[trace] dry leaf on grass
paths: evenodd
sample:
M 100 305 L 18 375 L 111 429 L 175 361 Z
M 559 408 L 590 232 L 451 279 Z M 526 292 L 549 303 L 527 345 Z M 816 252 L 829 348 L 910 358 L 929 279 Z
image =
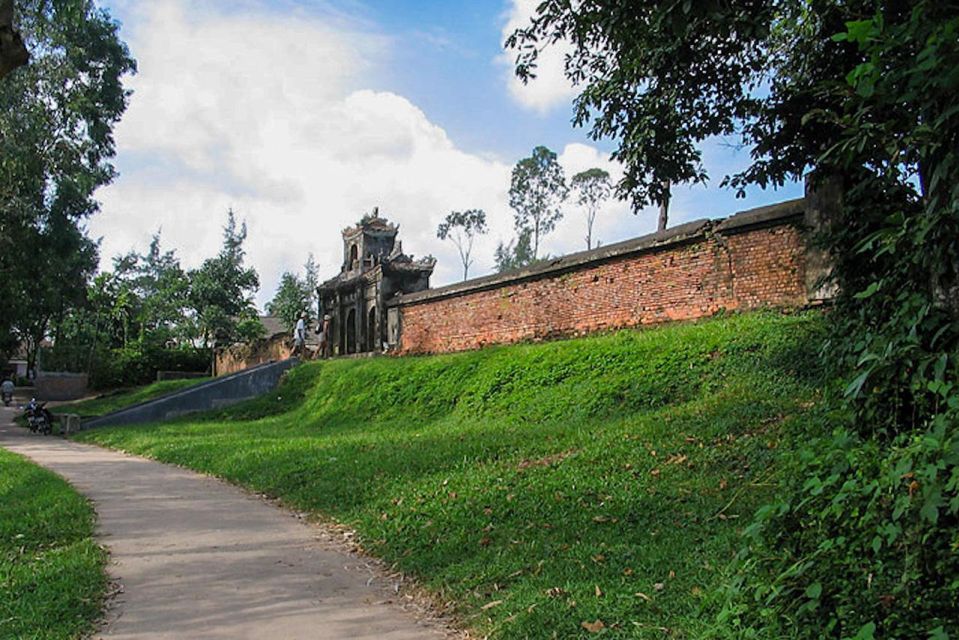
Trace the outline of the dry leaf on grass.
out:
M 597 619 L 597 620 L 593 622 L 583 621 L 581 624 L 582 627 L 591 633 L 597 633 L 604 629 L 606 625 L 604 624 L 602 620 Z

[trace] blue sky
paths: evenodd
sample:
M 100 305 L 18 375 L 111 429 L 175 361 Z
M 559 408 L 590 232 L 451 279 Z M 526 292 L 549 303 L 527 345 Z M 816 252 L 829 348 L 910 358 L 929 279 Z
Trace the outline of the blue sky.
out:
M 374 206 L 400 226 L 406 252 L 437 256 L 435 286 L 455 280 L 460 269 L 454 247 L 435 238 L 436 224 L 452 209 L 483 207 L 489 216 L 491 233 L 477 244 L 474 276 L 490 271 L 495 243 L 512 238 L 512 216 L 507 204 L 509 170 L 540 143 L 556 151 L 569 174 L 595 166 L 618 170 L 608 157 L 612 141 L 594 141 L 570 124 L 572 90 L 562 76 L 560 49 L 545 58 L 539 80 L 530 87 L 521 87 L 510 74 L 510 56 L 501 49 L 505 34 L 524 21 L 536 0 L 412 1 L 331 0 L 322 2 L 204 2 L 199 9 L 185 0 L 114 0 L 104 4 L 122 23 L 121 33 L 141 67 L 129 84 L 134 91 L 129 111 L 117 130 L 119 179 L 100 193 L 104 211 L 91 221 L 92 234 L 103 237 L 104 265 L 112 254 L 147 245 L 150 234 L 161 228 L 165 245 L 176 249 L 187 267 L 216 252 L 225 213 L 230 206 L 249 224 L 248 256 L 261 275 L 260 305 L 270 298 L 283 270 L 297 270 L 311 251 L 317 256 L 324 278 L 338 272 L 341 258 L 339 231 Z M 802 195 L 798 184 L 776 192 L 754 191 L 743 201 L 717 186 L 723 175 L 745 165 L 746 155 L 711 140 L 704 155 L 711 185 L 676 189 L 670 223 L 727 215 L 743 209 Z M 655 212 L 632 215 L 624 203 L 610 203 L 597 219 L 597 234 L 606 244 L 651 231 L 655 225 Z M 584 248 L 585 221 L 572 206 L 557 231 L 543 241 L 547 252 L 559 254 Z

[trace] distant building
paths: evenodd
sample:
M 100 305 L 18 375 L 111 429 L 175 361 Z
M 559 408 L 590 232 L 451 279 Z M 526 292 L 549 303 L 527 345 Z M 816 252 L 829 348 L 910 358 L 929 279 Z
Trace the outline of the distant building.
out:
M 380 217 L 377 208 L 372 213 L 363 217 L 356 225 L 343 230 L 343 265 L 339 274 L 318 286 L 318 309 L 321 326 L 324 316 L 329 316 L 329 349 L 332 354 L 340 355 L 383 350 L 386 344 L 395 342 L 389 339 L 386 317 L 386 301 L 398 294 L 419 292 L 429 288 L 429 279 L 435 265 L 435 258 L 416 260 L 402 252 L 402 244 L 396 240 L 399 227 Z

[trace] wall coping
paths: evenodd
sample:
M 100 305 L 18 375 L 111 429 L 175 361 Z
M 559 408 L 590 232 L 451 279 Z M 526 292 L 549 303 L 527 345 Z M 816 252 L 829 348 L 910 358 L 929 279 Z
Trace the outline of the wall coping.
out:
M 742 211 L 722 220 L 717 220 L 714 229 L 717 234 L 729 234 L 741 232 L 757 228 L 780 225 L 786 222 L 791 218 L 804 215 L 805 210 L 805 198 L 795 199 Z
M 700 219 L 685 223 L 675 227 L 590 250 L 569 254 L 528 267 L 473 279 L 419 292 L 399 295 L 387 302 L 387 307 L 401 307 L 489 290 L 576 270 L 584 265 L 599 264 L 622 257 L 647 253 L 680 246 L 704 239 L 710 232 L 730 234 L 738 233 L 757 228 L 780 225 L 804 213 L 804 199 L 800 198 L 739 212 L 725 219 L 714 220 Z

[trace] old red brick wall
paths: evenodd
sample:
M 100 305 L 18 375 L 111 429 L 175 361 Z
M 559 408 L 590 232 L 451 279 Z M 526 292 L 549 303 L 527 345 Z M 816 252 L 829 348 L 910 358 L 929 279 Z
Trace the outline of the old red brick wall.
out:
M 654 243 L 618 257 L 602 256 L 561 269 L 515 279 L 482 283 L 471 290 L 467 282 L 450 295 L 437 290 L 400 298 L 400 340 L 397 353 L 433 353 L 472 349 L 492 344 L 545 339 L 668 321 L 702 318 L 723 309 L 732 310 L 800 306 L 807 303 L 804 266 L 805 242 L 794 208 L 785 216 L 755 223 L 718 224 L 704 223 L 695 233 L 659 244 Z
M 259 341 L 251 345 L 245 344 L 240 344 L 216 351 L 215 373 L 217 377 L 231 374 L 266 362 L 285 360 L 292 356 L 292 341 L 287 335 L 279 335 L 272 338 Z

